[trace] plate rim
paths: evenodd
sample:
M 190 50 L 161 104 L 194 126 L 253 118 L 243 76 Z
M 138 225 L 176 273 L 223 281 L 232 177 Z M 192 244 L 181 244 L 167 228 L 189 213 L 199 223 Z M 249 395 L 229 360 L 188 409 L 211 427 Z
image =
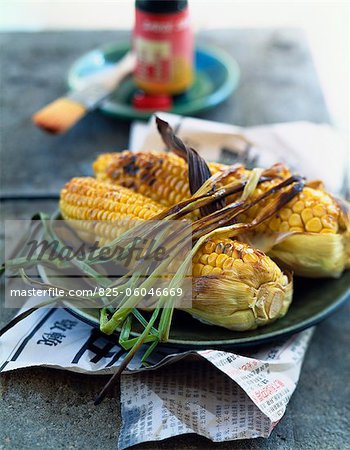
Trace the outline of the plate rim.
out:
M 297 324 L 288 327 L 282 330 L 268 332 L 261 336 L 247 337 L 229 339 L 214 341 L 205 341 L 201 340 L 197 341 L 181 340 L 171 338 L 164 344 L 168 346 L 176 346 L 190 348 L 194 348 L 243 347 L 250 347 L 256 345 L 261 345 L 265 343 L 278 340 L 303 331 L 316 325 L 327 318 L 347 302 L 350 298 L 350 288 L 340 296 L 336 302 L 331 304 L 320 312 Z M 99 324 L 98 320 L 87 313 L 81 312 L 81 308 L 73 307 L 68 300 L 63 300 L 64 305 L 69 312 L 84 321 L 98 328 Z M 49 281 L 44 266 L 38 264 L 37 269 L 39 274 L 45 282 Z M 131 336 L 137 337 L 141 334 L 131 330 Z M 117 330 L 112 334 L 119 334 Z
M 248 347 L 256 345 L 261 345 L 265 343 L 288 337 L 312 327 L 326 319 L 350 299 L 350 292 L 348 291 L 341 296 L 339 300 L 309 319 L 307 319 L 294 326 L 290 326 L 286 329 L 272 332 L 256 337 L 246 337 L 214 341 L 194 341 L 171 339 L 171 338 L 164 344 L 168 346 L 180 346 L 189 348 L 200 347 L 211 348 L 220 347 Z M 98 321 L 87 314 L 86 315 L 82 314 L 79 308 L 72 307 L 68 302 L 64 302 L 70 312 L 74 315 L 85 321 L 98 327 Z M 130 334 L 135 337 L 140 337 L 139 333 L 132 331 Z

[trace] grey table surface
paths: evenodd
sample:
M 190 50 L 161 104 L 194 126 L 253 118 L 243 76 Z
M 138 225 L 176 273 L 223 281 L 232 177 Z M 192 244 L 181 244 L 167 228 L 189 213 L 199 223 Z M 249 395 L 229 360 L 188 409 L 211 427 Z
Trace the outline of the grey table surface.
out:
M 1 57 L 1 195 L 16 196 L 57 194 L 64 182 L 73 176 L 90 174 L 92 161 L 99 152 L 121 150 L 127 147 L 129 123 L 107 117 L 97 112 L 91 113 L 74 128 L 64 135 L 56 137 L 45 135 L 31 124 L 30 115 L 48 102 L 61 95 L 65 91 L 64 76 L 71 63 L 83 53 L 103 43 L 128 39 L 128 34 L 112 31 L 81 31 L 75 32 L 15 33 L 0 33 Z M 31 448 L 56 449 L 85 448 L 112 449 L 116 447 L 120 417 L 117 388 L 113 398 L 109 398 L 97 408 L 93 406 L 93 398 L 105 382 L 105 378 L 86 376 L 46 369 L 26 369 L 0 376 L 0 449 L 27 449 Z M 201 34 L 197 40 L 220 46 L 234 56 L 240 65 L 242 78 L 237 92 L 217 109 L 204 113 L 201 117 L 245 126 L 287 121 L 306 120 L 321 123 L 330 121 L 305 38 L 295 30 L 226 30 Z M 350 369 L 349 334 L 350 303 L 318 326 L 306 356 L 298 386 L 283 418 L 269 439 L 245 440 L 215 444 L 195 435 L 186 435 L 159 442 L 136 445 L 136 449 L 261 449 L 268 450 L 330 449 L 343 450 L 350 449 L 349 416 L 350 386 L 348 380 Z M 55 200 L 23 200 L 2 202 L 2 218 L 27 218 L 39 210 L 53 212 L 57 205 Z M 0 325 L 4 324 L 15 312 L 1 307 Z

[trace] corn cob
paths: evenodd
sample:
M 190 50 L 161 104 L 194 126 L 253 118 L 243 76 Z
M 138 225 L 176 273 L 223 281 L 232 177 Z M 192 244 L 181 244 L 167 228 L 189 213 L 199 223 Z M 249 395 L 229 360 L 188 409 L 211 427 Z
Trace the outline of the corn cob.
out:
M 128 189 L 117 185 L 111 185 L 98 181 L 93 178 L 87 177 L 85 178 L 74 178 L 66 184 L 64 188 L 61 190 L 59 208 L 64 219 L 69 220 L 77 220 L 75 226 L 81 238 L 88 241 L 93 241 L 98 237 L 100 245 L 104 245 L 107 239 L 112 240 L 120 235 L 131 227 L 135 225 L 135 221 L 143 221 L 149 219 L 162 211 L 163 208 L 155 202 L 145 197 L 140 194 L 134 193 Z M 117 226 L 106 226 L 103 221 L 110 221 L 117 222 Z
M 150 198 L 165 206 L 169 207 L 181 201 L 190 197 L 190 192 L 187 173 L 188 169 L 187 163 L 183 159 L 172 153 L 143 152 L 135 153 L 129 151 L 125 151 L 121 153 L 111 153 L 101 154 L 93 164 L 93 168 L 96 178 L 105 181 L 113 182 L 129 188 Z M 210 170 L 213 174 L 226 167 L 218 163 L 209 163 Z M 236 177 L 243 176 L 245 172 L 243 168 L 237 172 Z
M 336 201 L 320 187 L 315 188 L 310 185 L 277 213 L 243 238 L 262 249 L 299 275 L 312 277 L 339 276 L 345 268 L 350 266 L 350 222 L 348 213 L 343 212 Z M 102 154 L 95 162 L 93 167 L 97 178 L 126 185 L 136 192 L 141 192 L 166 206 L 170 206 L 190 196 L 187 172 L 187 163 L 176 155 L 165 153 L 135 153 L 127 152 Z M 237 219 L 244 223 L 249 223 L 256 215 L 259 210 L 267 204 L 266 200 L 251 208 Z M 278 178 L 270 181 L 260 184 L 251 196 L 253 200 L 279 182 Z M 224 181 L 230 183 L 233 179 L 245 180 L 250 172 L 241 167 Z M 216 163 L 208 163 L 213 174 L 228 167 L 227 166 Z M 289 176 L 290 172 L 282 167 L 277 175 L 283 179 Z
M 292 282 L 271 259 L 259 250 L 255 250 L 248 245 L 228 239 L 209 239 L 200 247 L 193 260 L 192 271 L 193 296 L 191 309 L 185 309 L 188 313 L 209 323 L 240 331 L 252 329 L 272 322 L 286 313 L 292 298 Z M 89 235 L 94 234 L 107 243 L 114 238 L 101 224 L 114 220 L 123 220 L 128 221 L 137 219 L 144 220 L 150 219 L 164 208 L 151 200 L 126 188 L 90 178 L 74 178 L 61 190 L 60 209 L 64 219 L 93 223 L 97 220 L 100 228 L 89 229 Z
M 253 329 L 266 324 L 286 314 L 292 298 L 292 285 L 291 281 L 268 256 L 246 244 L 228 239 L 210 239 L 198 250 L 193 259 L 193 270 L 192 307 L 190 313 L 202 321 L 239 331 Z
M 93 164 L 93 169 L 97 179 L 113 183 L 130 188 L 135 192 L 140 193 L 150 198 L 167 207 L 170 207 L 190 197 L 190 192 L 188 178 L 188 166 L 186 161 L 173 153 L 147 152 L 142 152 L 134 153 L 130 151 L 124 151 L 120 153 L 106 153 L 99 155 Z M 240 165 L 234 173 L 225 178 L 225 183 L 231 182 L 237 180 L 246 180 L 251 172 Z M 229 166 L 215 162 L 209 162 L 208 164 L 212 174 L 225 170 Z M 291 175 L 289 171 L 284 165 L 276 165 L 276 171 L 279 177 L 283 179 Z
M 60 207 L 63 214 L 67 213 L 71 218 L 78 218 L 82 220 L 116 220 L 123 217 L 127 211 L 128 217 L 143 220 L 149 219 L 163 209 L 163 208 L 154 201 L 121 186 L 115 185 L 110 185 L 89 177 L 83 177 L 79 178 L 74 178 L 65 185 L 61 192 L 60 199 Z

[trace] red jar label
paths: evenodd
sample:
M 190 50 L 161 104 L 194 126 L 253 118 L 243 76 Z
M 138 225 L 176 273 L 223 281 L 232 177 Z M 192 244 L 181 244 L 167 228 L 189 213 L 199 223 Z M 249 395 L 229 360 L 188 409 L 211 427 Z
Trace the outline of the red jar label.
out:
M 176 13 L 168 14 L 152 14 L 138 10 L 136 10 L 136 19 L 134 33 L 134 47 L 137 57 L 137 64 L 135 72 L 136 83 L 145 91 L 161 93 L 175 93 L 185 89 L 191 84 L 192 78 L 193 43 L 192 33 L 189 24 L 189 20 L 188 7 L 184 10 Z

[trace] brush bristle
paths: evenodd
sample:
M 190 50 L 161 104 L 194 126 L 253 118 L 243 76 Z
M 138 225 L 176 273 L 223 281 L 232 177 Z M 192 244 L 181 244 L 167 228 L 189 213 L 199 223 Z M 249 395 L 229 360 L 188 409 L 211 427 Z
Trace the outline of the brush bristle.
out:
M 60 98 L 45 107 L 36 113 L 32 118 L 34 123 L 39 127 L 51 133 L 55 134 L 62 133 L 75 124 L 81 117 L 85 115 L 87 111 L 84 106 L 68 98 Z

